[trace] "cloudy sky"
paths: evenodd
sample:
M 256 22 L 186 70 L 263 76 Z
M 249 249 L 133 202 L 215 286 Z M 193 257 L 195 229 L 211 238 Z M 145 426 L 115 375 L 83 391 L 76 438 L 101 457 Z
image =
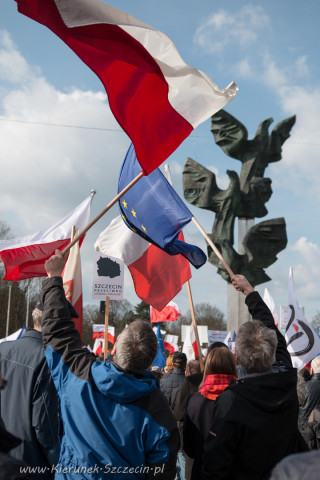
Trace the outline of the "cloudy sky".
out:
M 318 274 L 320 270 L 319 212 L 320 144 L 320 82 L 317 39 L 320 4 L 317 0 L 302 2 L 295 0 L 243 1 L 187 0 L 110 0 L 108 3 L 127 12 L 170 36 L 186 63 L 206 72 L 222 89 L 234 80 L 240 88 L 237 96 L 225 109 L 245 125 L 252 139 L 261 120 L 272 117 L 274 121 L 270 128 L 283 119 L 295 114 L 297 119 L 289 138 L 283 148 L 282 160 L 269 166 L 264 176 L 271 178 L 273 194 L 267 205 L 268 215 L 261 220 L 284 217 L 287 225 L 288 247 L 278 255 L 278 261 L 266 270 L 272 281 L 257 288 L 261 293 L 267 287 L 277 306 L 286 304 L 289 267 L 293 267 L 296 292 L 300 305 L 304 306 L 307 318 L 311 319 L 320 309 Z M 52 31 L 17 13 L 15 0 L 8 0 L 0 5 L 0 134 L 1 184 L 0 219 L 8 222 L 15 236 L 31 234 L 54 223 L 88 196 L 92 188 L 98 190 L 92 205 L 91 217 L 97 215 L 116 194 L 119 170 L 130 141 L 112 116 L 102 83 Z M 208 120 L 198 127 L 168 159 L 174 187 L 182 197 L 182 169 L 188 156 L 215 172 L 220 188 L 227 188 L 226 169 L 232 169 L 240 173 L 240 162 L 228 157 L 215 145 Z M 217 274 L 214 266 L 208 263 L 196 272 L 194 268 L 191 286 L 194 303 L 209 302 L 227 313 L 226 284 Z M 92 299 L 93 245 L 98 235 L 118 213 L 116 205 L 89 232 L 82 248 L 82 261 L 85 303 L 98 303 Z M 214 214 L 188 205 L 205 230 L 210 233 L 214 220 Z M 206 250 L 205 241 L 194 226 L 190 224 L 185 231 L 186 240 Z M 130 276 L 125 272 L 125 298 L 135 305 L 140 301 L 134 292 Z M 174 299 L 184 314 L 189 309 L 186 288 Z

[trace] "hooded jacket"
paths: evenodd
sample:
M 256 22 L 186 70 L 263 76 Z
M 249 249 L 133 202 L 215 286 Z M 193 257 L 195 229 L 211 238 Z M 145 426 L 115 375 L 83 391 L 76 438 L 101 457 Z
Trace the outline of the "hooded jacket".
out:
M 96 356 L 81 346 L 80 337 L 71 320 L 60 276 L 43 281 L 43 301 L 44 305 L 42 329 L 47 361 L 60 398 L 61 414 L 64 430 L 59 461 L 56 467 L 56 479 L 115 479 L 142 479 L 146 478 L 167 479 L 174 479 L 176 456 L 179 445 L 179 436 L 176 424 L 166 400 L 161 393 L 151 372 L 146 372 L 138 376 L 130 375 L 120 370 L 114 364 L 96 361 Z
M 291 359 L 286 348 L 285 340 L 275 325 L 270 311 L 257 292 L 252 292 L 245 298 L 251 315 L 256 320 L 260 320 L 268 327 L 276 331 L 278 341 L 276 353 L 276 362 L 270 372 L 255 374 L 250 374 L 236 381 L 230 383 L 229 387 L 217 398 L 213 419 L 208 429 L 208 434 L 204 443 L 204 450 L 202 480 L 217 479 L 231 480 L 267 480 L 274 465 L 287 455 L 301 451 L 308 450 L 299 433 L 297 423 L 298 418 L 297 379 L 297 371 L 292 366 Z

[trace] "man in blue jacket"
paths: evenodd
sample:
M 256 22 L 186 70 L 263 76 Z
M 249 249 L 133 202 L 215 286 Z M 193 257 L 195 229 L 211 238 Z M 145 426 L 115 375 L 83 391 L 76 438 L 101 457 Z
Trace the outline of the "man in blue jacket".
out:
M 42 298 L 44 306 L 42 329 L 47 361 L 60 398 L 63 433 L 59 462 L 56 468 L 56 479 L 115 479 L 148 479 L 152 478 L 174 480 L 176 459 L 179 444 L 179 435 L 176 422 L 164 397 L 157 386 L 155 378 L 149 370 L 157 351 L 157 339 L 151 327 L 147 322 L 137 321 L 130 324 L 118 337 L 112 362 L 97 361 L 95 355 L 82 347 L 80 337 L 71 318 L 64 292 L 61 275 L 64 267 L 64 261 L 61 252 L 57 251 L 46 263 L 45 267 L 49 278 L 43 281 Z

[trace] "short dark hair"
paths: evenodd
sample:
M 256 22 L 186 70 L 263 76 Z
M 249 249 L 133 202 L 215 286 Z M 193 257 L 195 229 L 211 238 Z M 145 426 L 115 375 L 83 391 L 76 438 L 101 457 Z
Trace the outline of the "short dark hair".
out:
M 174 352 L 172 361 L 175 368 L 179 368 L 183 369 L 186 367 L 187 361 L 187 357 L 185 353 L 179 352 Z
M 216 341 L 214 342 L 208 346 L 207 352 L 207 356 L 213 349 L 218 348 L 229 348 L 224 342 L 218 341 Z

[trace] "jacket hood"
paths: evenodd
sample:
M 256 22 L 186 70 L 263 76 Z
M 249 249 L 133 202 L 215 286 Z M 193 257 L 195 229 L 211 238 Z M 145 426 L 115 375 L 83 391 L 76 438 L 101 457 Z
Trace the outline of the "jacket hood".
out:
M 152 373 L 147 371 L 138 376 L 131 375 L 118 370 L 113 363 L 108 363 L 97 361 L 92 364 L 91 371 L 92 377 L 95 384 L 100 393 L 109 398 L 113 401 L 124 404 L 131 403 L 150 394 L 157 387 L 155 378 Z
M 242 398 L 249 401 L 259 409 L 269 412 L 278 413 L 285 411 L 293 405 L 297 400 L 297 392 L 296 388 L 297 384 L 297 369 L 291 368 L 284 372 L 266 374 L 246 377 L 231 384 L 229 388 Z

